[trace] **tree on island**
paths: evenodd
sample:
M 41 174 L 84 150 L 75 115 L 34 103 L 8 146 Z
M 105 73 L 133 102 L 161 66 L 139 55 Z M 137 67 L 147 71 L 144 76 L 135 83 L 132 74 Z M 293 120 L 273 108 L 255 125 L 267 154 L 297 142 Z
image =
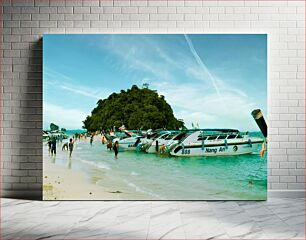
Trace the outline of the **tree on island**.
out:
M 53 123 L 51 123 L 50 126 L 50 130 L 53 131 L 59 130 L 59 126 Z
M 83 127 L 89 131 L 93 131 L 113 128 L 114 126 L 117 128 L 124 125 L 129 129 L 141 129 L 145 130 L 150 129 L 178 129 L 184 127 L 184 122 L 175 118 L 171 106 L 166 101 L 163 95 L 159 96 L 156 91 L 146 88 L 140 89 L 134 84 L 131 89 L 123 90 L 119 93 L 113 93 L 106 99 L 100 99 L 97 103 L 97 107 L 94 108 L 89 116 L 83 121 L 84 125 Z

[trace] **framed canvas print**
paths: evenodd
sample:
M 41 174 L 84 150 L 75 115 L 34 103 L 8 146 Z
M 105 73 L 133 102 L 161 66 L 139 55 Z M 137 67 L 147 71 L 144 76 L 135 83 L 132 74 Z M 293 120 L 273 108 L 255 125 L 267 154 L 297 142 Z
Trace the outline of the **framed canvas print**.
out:
M 267 196 L 267 126 L 265 120 L 267 112 L 267 34 L 113 34 L 67 35 L 43 35 L 43 200 L 265 200 Z

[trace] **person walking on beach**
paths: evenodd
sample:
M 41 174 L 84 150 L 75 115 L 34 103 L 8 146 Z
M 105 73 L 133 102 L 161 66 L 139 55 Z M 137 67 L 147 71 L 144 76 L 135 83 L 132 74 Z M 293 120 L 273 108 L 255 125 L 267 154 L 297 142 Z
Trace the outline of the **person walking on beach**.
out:
M 115 158 L 117 159 L 118 152 L 119 148 L 119 144 L 118 141 L 116 141 L 113 147 L 113 149 L 115 153 Z
M 73 151 L 74 143 L 72 140 L 72 138 L 70 138 L 69 145 L 69 156 L 71 159 L 72 151 Z
M 51 155 L 53 156 L 54 155 L 55 157 L 56 153 L 56 138 L 53 138 L 51 142 Z
M 104 146 L 105 140 L 104 135 L 102 135 L 101 141 Z

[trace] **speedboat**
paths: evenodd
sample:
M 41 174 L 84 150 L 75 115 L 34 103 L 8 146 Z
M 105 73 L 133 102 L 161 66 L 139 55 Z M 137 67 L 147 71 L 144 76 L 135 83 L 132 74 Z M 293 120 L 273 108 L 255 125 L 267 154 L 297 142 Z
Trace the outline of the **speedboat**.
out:
M 246 154 L 259 153 L 260 150 L 264 141 L 262 138 L 256 137 L 250 137 L 248 133 L 242 133 L 237 130 L 233 129 L 210 129 L 208 130 L 200 130 L 195 132 L 191 134 L 181 141 L 172 147 L 170 154 L 174 156 L 220 156 L 239 155 Z
M 43 131 L 43 136 L 42 134 L 43 140 L 44 141 L 46 141 L 52 138 L 56 138 L 54 139 L 59 140 L 68 139 L 68 135 L 66 135 L 63 131 L 57 130 L 50 131 L 46 130 L 47 131 Z
M 120 139 L 115 139 L 113 140 L 113 144 L 117 141 L 118 141 L 119 147 L 119 151 L 135 151 L 139 149 L 139 146 L 137 145 L 141 144 L 141 140 L 145 138 L 145 137 L 140 135 L 136 135 L 131 137 Z
M 148 145 L 152 143 L 153 139 L 147 138 L 152 134 L 139 132 L 136 134 L 130 135 L 133 133 L 126 131 L 123 132 L 126 134 L 126 137 L 120 138 L 115 138 L 111 141 L 114 145 L 116 141 L 118 141 L 119 147 L 119 151 L 124 151 L 128 150 L 129 151 L 142 151 L 144 146 Z
M 160 134 L 155 137 L 148 147 L 146 147 L 145 151 L 148 153 L 158 153 L 160 151 L 160 147 L 163 146 L 167 147 L 166 146 L 171 139 L 178 134 L 176 133 L 178 132 L 167 132 Z
M 179 133 L 174 136 L 173 137 L 169 142 L 168 140 L 167 146 L 166 144 L 167 149 L 171 150 L 171 149 L 184 139 L 191 134 L 189 133 L 191 132 L 185 131 L 183 131 Z
M 50 136 L 47 131 L 43 131 L 43 141 L 47 141 L 50 137 Z

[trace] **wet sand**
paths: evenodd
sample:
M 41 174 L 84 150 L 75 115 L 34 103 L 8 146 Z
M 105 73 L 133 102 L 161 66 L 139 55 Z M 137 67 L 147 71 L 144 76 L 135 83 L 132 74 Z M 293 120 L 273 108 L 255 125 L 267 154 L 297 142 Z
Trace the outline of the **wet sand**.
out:
M 43 179 L 44 177 L 43 190 L 43 200 L 74 200 L 78 199 L 85 200 L 90 200 L 103 199 L 107 200 L 112 199 L 117 199 L 121 197 L 117 195 L 119 194 L 112 193 L 107 189 L 101 186 L 98 186 L 87 182 L 84 175 L 81 173 L 70 169 L 66 169 L 51 163 L 52 162 L 44 161 L 44 172 Z
M 114 189 L 110 189 L 103 186 L 103 182 L 97 183 L 89 180 L 83 172 L 73 169 L 70 167 L 59 165 L 54 163 L 60 160 L 68 159 L 68 151 L 62 151 L 60 146 L 57 147 L 58 149 L 56 157 L 54 158 L 48 155 L 46 146 L 44 146 L 43 167 L 43 200 L 114 200 L 129 199 L 133 194 L 137 196 L 141 199 L 147 199 L 147 197 L 141 194 L 137 193 L 118 191 L 118 187 L 114 186 Z M 109 181 L 104 175 L 104 181 Z M 74 160 L 72 157 L 72 163 Z

